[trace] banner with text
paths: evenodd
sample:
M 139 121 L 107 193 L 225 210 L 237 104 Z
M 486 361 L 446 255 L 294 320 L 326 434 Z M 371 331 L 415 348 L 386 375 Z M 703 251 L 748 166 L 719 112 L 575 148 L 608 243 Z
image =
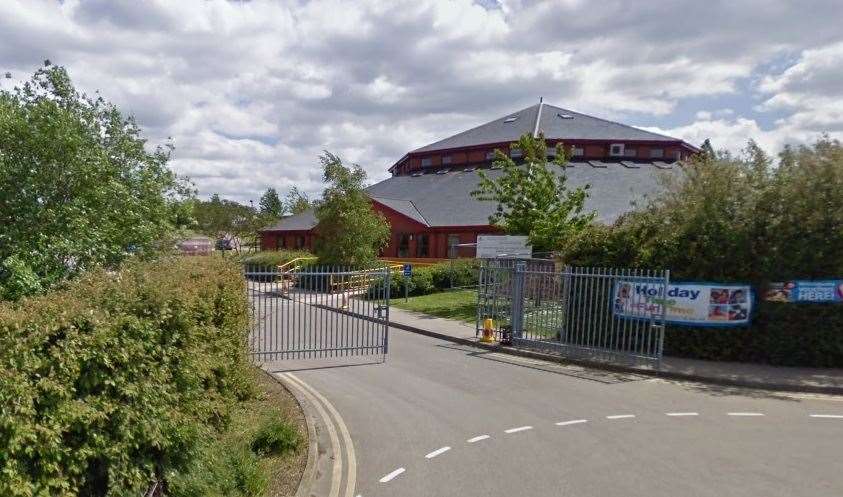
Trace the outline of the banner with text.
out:
M 843 302 L 843 280 L 818 280 L 814 281 L 802 280 L 794 281 L 774 283 L 770 284 L 768 289 L 764 296 L 766 301 L 799 303 L 810 302 L 832 302 L 839 303 Z
M 660 317 L 664 305 L 666 309 L 665 317 L 666 323 L 699 326 L 741 326 L 749 323 L 752 309 L 751 288 L 746 285 L 703 283 L 670 283 L 665 293 L 665 285 L 649 282 L 639 282 L 631 279 L 616 281 L 614 291 L 614 312 L 617 317 L 636 319 L 648 319 L 652 317 Z

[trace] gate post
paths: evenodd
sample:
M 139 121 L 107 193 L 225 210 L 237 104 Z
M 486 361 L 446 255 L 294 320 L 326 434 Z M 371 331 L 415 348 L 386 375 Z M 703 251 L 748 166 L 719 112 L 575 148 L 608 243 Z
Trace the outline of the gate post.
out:
M 668 268 L 664 273 L 664 291 L 661 316 L 660 317 L 660 321 L 658 345 L 657 358 L 658 356 L 658 367 L 661 368 L 661 363 L 663 354 L 664 336 L 666 331 L 667 293 L 669 289 L 670 279 L 670 271 Z
M 523 296 L 526 265 L 525 261 L 517 261 L 514 268 L 512 284 L 512 298 L 511 311 L 512 317 L 511 321 L 512 333 L 513 338 L 522 338 L 523 334 L 524 302 Z
M 566 344 L 568 343 L 568 327 L 567 325 L 570 306 L 571 278 L 571 266 L 565 265 L 563 270 L 562 279 L 562 307 L 563 309 L 562 322 L 559 333 L 559 339 L 561 343 Z

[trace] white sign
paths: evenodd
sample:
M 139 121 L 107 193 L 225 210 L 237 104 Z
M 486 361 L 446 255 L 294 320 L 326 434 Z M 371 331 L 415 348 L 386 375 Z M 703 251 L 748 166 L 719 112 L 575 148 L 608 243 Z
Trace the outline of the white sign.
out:
M 529 258 L 532 254 L 532 248 L 528 243 L 528 236 L 522 236 L 482 235 L 478 235 L 477 239 L 476 258 Z
M 665 297 L 663 284 L 631 280 L 616 281 L 614 292 L 614 314 L 619 317 L 639 319 L 647 319 L 660 316 L 666 306 L 665 320 L 670 323 L 698 326 L 736 326 L 749 324 L 752 304 L 751 288 L 745 285 L 709 283 L 670 283 Z

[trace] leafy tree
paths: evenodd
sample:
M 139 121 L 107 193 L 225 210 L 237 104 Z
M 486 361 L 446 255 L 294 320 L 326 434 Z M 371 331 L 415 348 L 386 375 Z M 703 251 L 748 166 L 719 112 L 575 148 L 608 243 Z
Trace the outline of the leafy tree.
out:
M 700 147 L 700 158 L 707 160 L 713 160 L 717 158 L 717 155 L 714 148 L 711 143 L 710 139 L 706 138 Z
M 365 172 L 359 165 L 345 166 L 340 158 L 326 151 L 320 158 L 323 169 L 323 180 L 328 184 L 316 209 L 317 222 L 315 252 L 322 262 L 333 264 L 345 264 L 356 265 L 365 263 L 375 259 L 379 251 L 387 244 L 390 234 L 390 227 L 384 216 L 372 210 L 371 201 L 364 191 Z
M 286 211 L 286 209 L 275 188 L 269 187 L 261 197 L 259 202 L 260 212 L 263 215 L 273 219 L 277 219 L 284 215 Z
M 302 192 L 295 186 L 293 186 L 286 196 L 284 204 L 291 214 L 298 214 L 305 211 L 314 206 L 314 202 L 309 199 L 306 193 Z
M 544 136 L 536 138 L 529 134 L 525 134 L 509 148 L 520 150 L 525 163 L 520 166 L 507 155 L 496 149 L 493 164 L 503 170 L 498 176 L 483 171 L 479 171 L 480 181 L 472 196 L 480 200 L 497 202 L 497 209 L 490 217 L 490 223 L 501 228 L 508 234 L 528 236 L 534 250 L 540 252 L 560 250 L 565 241 L 588 226 L 595 217 L 594 213 L 583 213 L 584 203 L 588 195 L 588 185 L 570 190 L 566 184 L 565 166 L 566 158 L 562 144 L 557 145 L 555 159 L 549 164 Z M 553 168 L 561 168 L 560 173 L 555 172 Z
M 205 201 L 197 200 L 194 205 L 194 216 L 196 220 L 196 226 L 198 231 L 216 240 L 223 240 L 239 252 L 243 241 L 253 242 L 259 229 L 263 228 L 268 222 L 268 216 L 264 216 L 251 206 L 247 206 L 231 200 L 223 199 L 217 194 L 213 194 L 209 200 Z
M 137 124 L 101 97 L 90 97 L 75 90 L 65 69 L 45 63 L 22 87 L 0 91 L 0 250 L 0 262 L 15 257 L 6 267 L 14 267 L 17 275 L 32 270 L 45 287 L 77 272 L 98 265 L 113 266 L 133 253 L 149 254 L 170 245 L 183 214 L 183 199 L 191 194 L 189 185 L 166 167 L 173 146 L 167 144 L 150 150 Z

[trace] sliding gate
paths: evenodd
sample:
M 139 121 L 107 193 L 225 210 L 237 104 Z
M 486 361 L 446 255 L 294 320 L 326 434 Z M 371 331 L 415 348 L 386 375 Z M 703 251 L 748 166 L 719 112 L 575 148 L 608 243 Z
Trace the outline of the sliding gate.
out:
M 481 264 L 478 295 L 477 332 L 478 336 L 489 318 L 497 338 L 521 347 L 534 348 L 558 353 L 565 357 L 623 362 L 658 362 L 662 358 L 665 323 L 664 295 L 669 283 L 669 271 L 605 268 L 566 267 L 559 268 L 551 261 L 530 260 L 526 261 L 492 259 Z
M 251 354 L 259 362 L 293 359 L 306 359 L 386 354 L 388 350 L 389 269 L 358 270 L 327 266 L 307 266 L 290 270 L 280 270 L 276 267 L 260 267 L 248 266 L 245 273 L 252 314 L 249 342 Z

